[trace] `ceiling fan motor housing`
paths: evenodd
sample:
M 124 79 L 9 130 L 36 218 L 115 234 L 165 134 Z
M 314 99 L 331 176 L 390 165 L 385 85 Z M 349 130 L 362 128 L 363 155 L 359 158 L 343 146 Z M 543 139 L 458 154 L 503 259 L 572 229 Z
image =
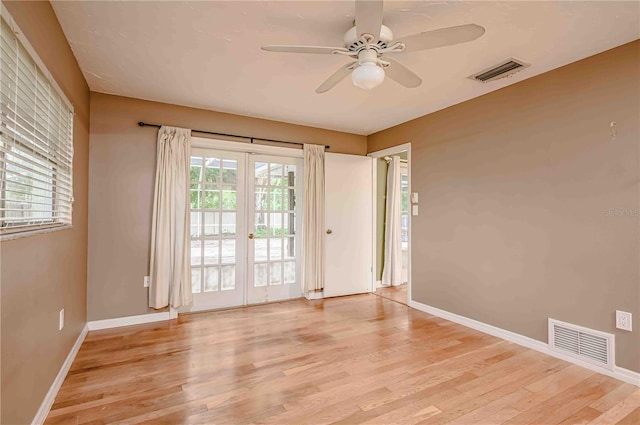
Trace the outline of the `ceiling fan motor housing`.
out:
M 355 25 L 344 34 L 344 46 L 348 49 L 352 51 L 357 51 L 365 47 L 364 41 L 358 38 L 356 26 Z M 375 48 L 376 46 L 381 49 L 387 47 L 388 43 L 393 40 L 393 34 L 391 30 L 386 26 L 382 24 L 379 36 L 375 44 L 371 46 Z
M 363 49 L 358 52 L 358 62 L 359 64 L 370 63 L 377 64 L 378 60 L 378 55 L 376 51 L 372 49 Z

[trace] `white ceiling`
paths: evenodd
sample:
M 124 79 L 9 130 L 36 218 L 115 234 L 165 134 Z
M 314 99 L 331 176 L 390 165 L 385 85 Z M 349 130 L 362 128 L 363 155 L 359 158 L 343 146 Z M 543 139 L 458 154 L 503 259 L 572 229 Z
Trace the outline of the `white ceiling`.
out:
M 315 94 L 316 87 L 350 59 L 335 55 L 312 55 L 265 52 L 259 48 L 264 44 L 295 44 L 341 46 L 343 34 L 353 23 L 354 1 L 288 1 L 142 2 L 54 1 L 53 7 L 91 89 L 95 91 L 363 134 L 369 134 L 483 94 L 631 41 L 640 38 L 640 3 L 605 1 L 498 2 L 386 1 L 384 9 L 384 23 L 392 29 L 396 39 L 418 32 L 474 22 L 487 28 L 485 35 L 473 42 L 434 50 L 393 55 L 420 76 L 424 82 L 418 89 L 407 89 L 388 79 L 373 91 L 364 91 L 353 86 L 348 77 L 326 94 Z M 483 84 L 465 78 L 512 56 L 531 63 L 530 67 L 510 78 Z

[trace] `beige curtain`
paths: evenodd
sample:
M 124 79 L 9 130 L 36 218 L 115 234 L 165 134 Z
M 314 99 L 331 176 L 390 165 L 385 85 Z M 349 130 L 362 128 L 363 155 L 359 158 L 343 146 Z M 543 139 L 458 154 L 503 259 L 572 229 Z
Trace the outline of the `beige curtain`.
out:
M 320 145 L 304 144 L 304 192 L 303 197 L 304 201 L 303 210 L 303 289 L 305 293 L 324 289 L 325 265 L 324 245 L 325 229 L 325 185 L 324 168 L 325 147 Z
M 157 144 L 157 157 L 154 201 L 152 223 L 152 234 L 150 258 L 150 277 L 149 306 L 158 309 L 169 305 L 174 308 L 190 304 L 192 300 L 189 241 L 189 183 L 191 130 L 187 129 L 162 126 L 159 130 Z
M 401 181 L 400 156 L 393 156 L 389 164 L 387 178 L 386 206 L 385 217 L 385 244 L 384 261 L 382 279 L 382 286 L 396 286 L 404 283 L 402 277 L 403 264 L 402 263 L 402 242 L 401 237 L 402 227 L 401 194 Z

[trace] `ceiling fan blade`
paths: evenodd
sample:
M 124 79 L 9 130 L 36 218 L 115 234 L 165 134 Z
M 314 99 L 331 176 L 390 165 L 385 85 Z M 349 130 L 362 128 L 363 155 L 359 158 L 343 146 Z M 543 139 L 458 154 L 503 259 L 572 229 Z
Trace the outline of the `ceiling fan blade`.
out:
M 355 21 L 358 38 L 362 37 L 363 34 L 370 34 L 374 37 L 374 41 L 380 37 L 383 15 L 383 0 L 356 0 L 355 5 Z
M 267 51 L 275 52 L 298 53 L 325 54 L 331 54 L 335 51 L 349 52 L 346 48 L 340 47 L 309 46 L 285 45 L 266 45 L 262 46 L 262 50 Z
M 481 26 L 473 24 L 457 26 L 414 34 L 394 42 L 401 42 L 405 44 L 404 52 L 410 52 L 437 48 L 471 41 L 476 39 L 484 34 L 485 28 Z
M 422 82 L 421 78 L 403 65 L 396 61 L 385 56 L 384 61 L 391 63 L 388 67 L 384 68 L 386 76 L 392 79 L 402 85 L 408 88 L 414 88 L 420 86 Z
M 355 61 L 345 65 L 339 69 L 333 74 L 316 89 L 317 94 L 324 93 L 328 91 L 336 85 L 342 80 L 350 74 L 357 63 L 357 61 Z

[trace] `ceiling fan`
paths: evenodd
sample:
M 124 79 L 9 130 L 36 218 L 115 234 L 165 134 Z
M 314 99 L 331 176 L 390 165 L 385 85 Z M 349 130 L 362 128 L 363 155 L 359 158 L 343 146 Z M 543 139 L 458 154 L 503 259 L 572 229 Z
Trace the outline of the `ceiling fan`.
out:
M 422 82 L 420 77 L 400 63 L 386 56 L 388 54 L 425 50 L 472 41 L 483 35 L 485 30 L 482 26 L 471 24 L 456 26 L 418 33 L 399 40 L 393 40 L 393 33 L 388 27 L 382 24 L 383 14 L 383 0 L 355 0 L 355 25 L 344 34 L 344 47 L 330 47 L 283 45 L 263 45 L 262 50 L 274 52 L 324 54 L 337 54 L 356 59 L 340 68 L 316 89 L 316 93 L 325 93 L 350 74 L 354 85 L 366 90 L 372 89 L 383 82 L 385 75 L 407 88 L 417 88 Z

